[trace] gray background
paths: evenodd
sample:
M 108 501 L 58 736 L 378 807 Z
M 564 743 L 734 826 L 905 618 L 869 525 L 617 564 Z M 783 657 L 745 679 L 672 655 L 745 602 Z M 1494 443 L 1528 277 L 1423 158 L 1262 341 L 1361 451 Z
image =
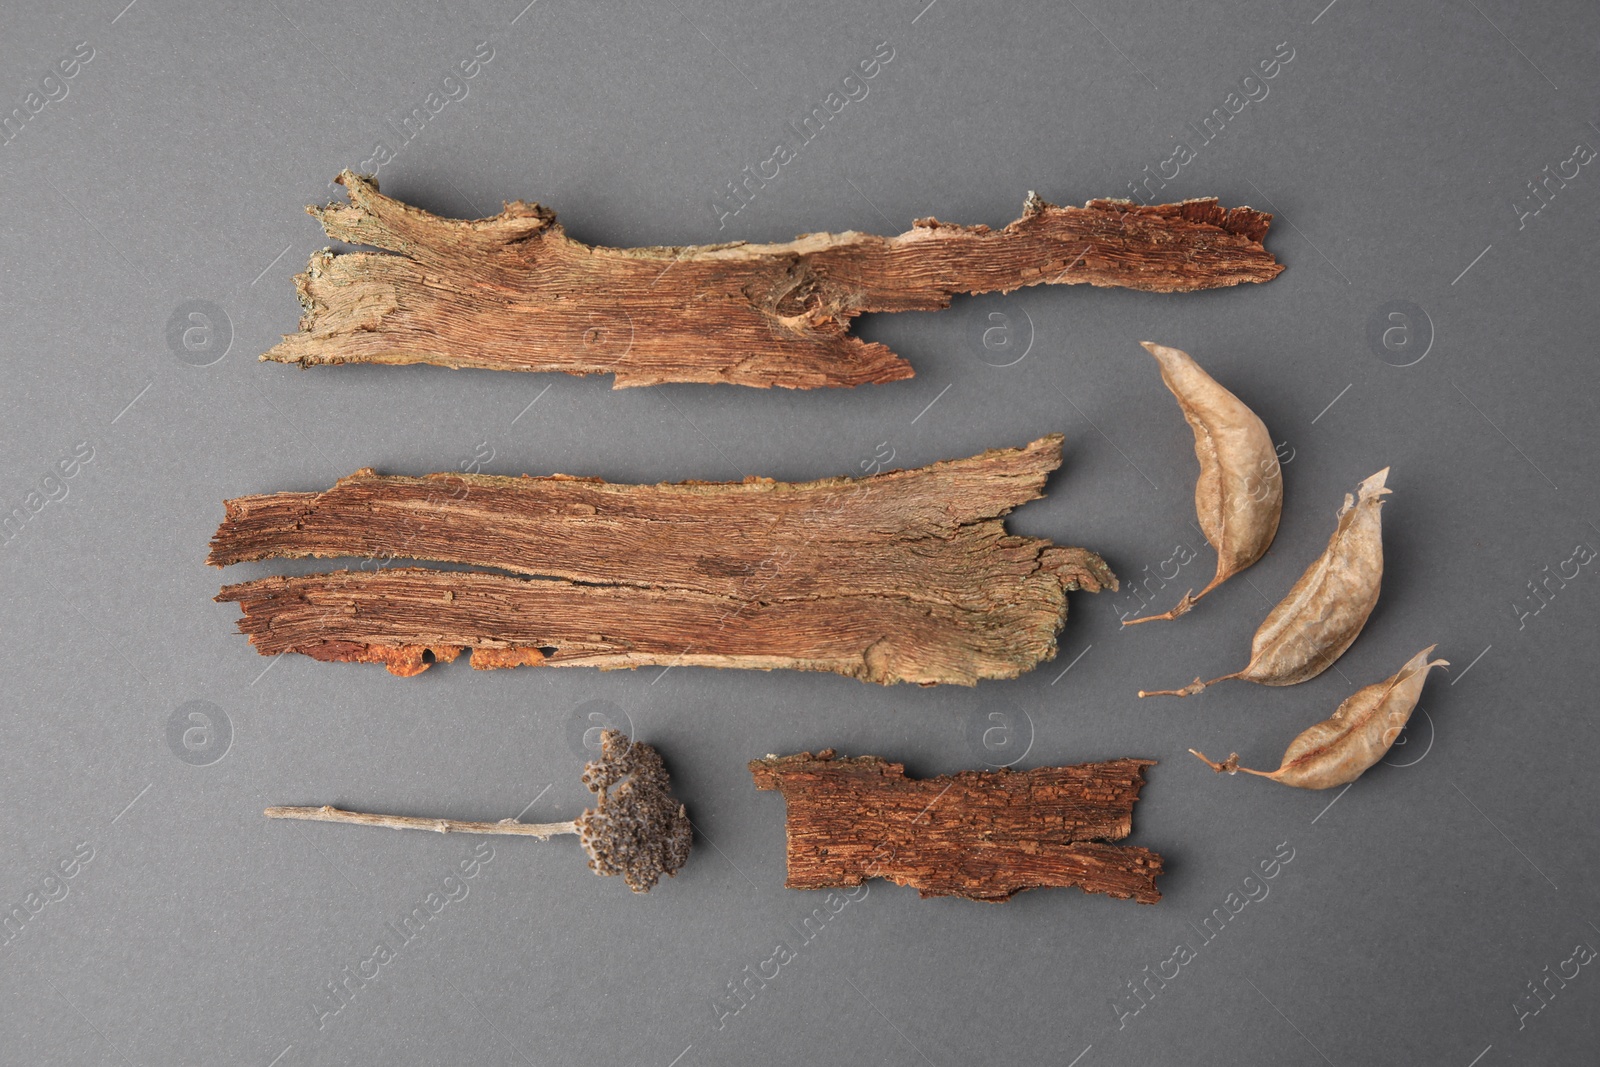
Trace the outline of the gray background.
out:
M 112 0 L 47 14 L 5 5 L 0 112 L 9 111 L 80 40 L 94 56 L 0 153 L 6 512 L 82 441 L 94 455 L 0 550 L 2 903 L 16 906 L 81 845 L 93 854 L 0 951 L 0 1058 L 9 1063 L 731 1063 L 1478 1063 L 1592 1063 L 1600 974 L 1587 966 L 1519 1029 L 1515 1001 L 1582 942 L 1598 946 L 1592 677 L 1600 563 L 1567 563 L 1600 546 L 1593 446 L 1597 164 L 1518 224 L 1525 183 L 1600 139 L 1592 4 L 1152 3 L 662 3 L 189 4 Z M 1191 436 L 1138 339 L 1183 346 L 1263 415 L 1288 460 L 1283 527 L 1269 556 L 1178 623 L 1118 630 L 1137 597 L 1075 595 L 1057 660 L 1014 682 L 926 690 L 791 673 L 433 669 L 418 678 L 252 653 L 215 589 L 274 568 L 202 566 L 225 496 L 320 488 L 363 465 L 398 474 L 453 469 L 491 449 L 490 473 L 577 473 L 629 481 L 852 474 L 886 447 L 909 466 L 1065 432 L 1065 466 L 1012 528 L 1100 550 L 1127 582 L 1157 573 L 1180 544 L 1198 555 L 1155 599 L 1159 609 L 1208 577 L 1214 558 L 1193 527 Z M 1032 188 L 1056 203 L 1122 194 L 1283 41 L 1295 58 L 1164 190 L 1163 199 L 1209 195 L 1278 212 L 1268 243 L 1289 268 L 1272 284 L 1181 297 L 1044 286 L 859 324 L 914 362 L 917 378 L 888 386 L 804 393 L 682 386 L 610 392 L 608 379 L 369 367 L 302 371 L 254 360 L 297 320 L 291 278 L 326 241 L 301 207 L 333 196 L 332 175 L 360 164 L 481 40 L 494 58 L 379 174 L 385 191 L 443 214 L 470 218 L 519 197 L 551 204 L 576 238 L 615 245 L 785 239 L 805 230 L 901 230 L 916 216 L 1003 225 Z M 1131 838 L 1168 859 L 1156 907 L 1049 889 L 989 907 L 874 883 L 720 1030 L 712 1002 L 821 901 L 783 888 L 783 802 L 751 788 L 746 759 L 827 746 L 902 760 L 918 775 L 1013 761 L 1022 768 L 1128 755 L 1156 757 Z M 700 834 L 690 865 L 647 897 L 588 874 L 576 843 L 503 840 L 459 899 L 319 1029 L 315 1000 L 470 852 L 474 839 L 264 821 L 266 803 L 321 803 L 479 819 L 572 817 L 586 804 L 577 752 L 591 713 L 623 719 L 664 751 Z M 1258 621 L 1326 541 L 1343 492 L 1391 463 L 1384 598 L 1339 668 L 1292 690 L 1233 683 L 1187 701 L 1138 701 L 1134 692 L 1238 668 Z M 1271 767 L 1292 735 L 1432 642 L 1455 666 L 1432 676 L 1404 745 L 1345 794 L 1213 776 L 1186 747 Z M 722 230 L 710 199 L 884 40 L 893 62 Z M 1270 886 L 1120 1029 L 1115 1004 L 1284 842 L 1295 855 Z M 210 329 L 170 346 L 166 324 L 191 301 L 208 301 Z M 1403 300 L 1414 305 L 1386 350 L 1368 332 Z

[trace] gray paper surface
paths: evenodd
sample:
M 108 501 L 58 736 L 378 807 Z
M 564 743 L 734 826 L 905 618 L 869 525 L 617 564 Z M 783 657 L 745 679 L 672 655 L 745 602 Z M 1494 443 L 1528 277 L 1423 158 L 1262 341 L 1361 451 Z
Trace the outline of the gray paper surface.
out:
M 977 1064 L 1576 1064 L 1593 1062 L 1600 997 L 1592 678 L 1600 597 L 1594 442 L 1600 20 L 1591 4 L 1438 3 L 705 3 L 205 4 L 118 0 L 56 9 L 9 3 L 0 40 L 0 303 L 5 307 L 0 685 L 0 1061 L 22 1064 Z M 221 583 L 322 564 L 203 565 L 224 497 L 323 488 L 356 469 L 594 475 L 617 481 L 824 477 L 966 455 L 1065 433 L 1064 466 L 1011 529 L 1099 550 L 1124 580 L 1121 593 L 1074 594 L 1058 657 L 1018 680 L 961 688 L 874 687 L 834 676 L 693 669 L 472 671 L 461 661 L 406 680 L 369 667 L 256 656 L 214 595 Z M 1033 189 L 1049 201 L 1214 196 L 1276 213 L 1267 244 L 1288 268 L 1275 282 L 1187 296 L 1056 286 L 957 300 L 945 312 L 867 316 L 857 330 L 908 357 L 917 377 L 894 385 L 814 392 L 673 386 L 612 392 L 609 379 L 370 366 L 301 371 L 255 359 L 298 321 L 292 278 L 327 241 L 302 207 L 341 195 L 329 181 L 343 167 L 377 171 L 385 192 L 444 215 L 477 218 L 516 198 L 551 205 L 574 237 L 611 246 L 784 239 L 805 231 L 899 232 L 917 217 L 1003 226 Z M 823 747 L 903 761 L 913 774 L 1154 757 L 1131 839 L 1167 858 L 1157 906 L 1044 889 L 999 906 L 931 899 L 881 881 L 845 896 L 784 890 L 783 800 L 752 789 L 747 759 Z M 577 844 L 266 821 L 266 804 L 321 804 L 465 819 L 571 819 L 591 798 L 579 781 L 586 732 L 612 722 L 661 747 L 699 835 L 688 867 L 645 897 L 589 874 Z M 1284 460 L 1285 514 L 1272 551 L 1178 622 L 1120 629 L 1119 619 L 1206 584 L 1215 558 L 1194 525 L 1192 437 L 1140 339 L 1183 347 L 1265 418 Z M 1386 586 L 1364 634 L 1331 671 L 1292 689 L 1228 683 L 1184 702 L 1134 695 L 1241 667 L 1254 628 L 1326 542 L 1344 493 L 1387 464 Z M 1212 773 L 1185 749 L 1272 767 L 1292 736 L 1432 643 L 1453 666 L 1431 677 L 1403 744 L 1347 791 L 1307 792 Z M 727 190 L 834 91 L 853 95 L 774 177 L 733 201 Z M 843 80 L 886 41 L 893 57 L 858 89 Z

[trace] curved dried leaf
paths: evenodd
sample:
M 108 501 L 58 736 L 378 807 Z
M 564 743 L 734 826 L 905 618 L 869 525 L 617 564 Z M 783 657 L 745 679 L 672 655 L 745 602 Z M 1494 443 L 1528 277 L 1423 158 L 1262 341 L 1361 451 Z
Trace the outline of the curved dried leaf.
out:
M 1218 555 L 1216 575 L 1199 594 L 1187 593 L 1170 612 L 1127 621 L 1128 625 L 1160 619 L 1172 619 L 1188 612 L 1193 604 L 1228 578 L 1256 562 L 1268 549 L 1278 528 L 1282 502 L 1281 471 L 1272 439 L 1262 420 L 1236 396 L 1213 379 L 1184 351 L 1149 342 L 1140 342 L 1159 362 L 1163 381 L 1175 397 L 1194 435 L 1194 447 L 1200 470 L 1195 489 L 1196 513 L 1201 530 Z
M 1195 750 L 1190 751 L 1217 771 L 1231 774 L 1243 771 L 1299 788 L 1323 789 L 1352 782 L 1385 755 L 1405 725 L 1418 701 L 1429 671 L 1436 666 L 1448 666 L 1448 660 L 1427 660 L 1436 646 L 1429 646 L 1406 663 L 1397 674 L 1385 681 L 1365 687 L 1345 700 L 1330 718 L 1305 730 L 1290 743 L 1278 769 L 1268 772 L 1239 767 L 1237 752 L 1218 764 Z
M 1346 494 L 1335 531 L 1321 556 L 1305 572 L 1255 632 L 1250 662 L 1242 670 L 1207 681 L 1198 680 L 1180 689 L 1167 691 L 1140 691 L 1140 696 L 1167 695 L 1190 696 L 1215 683 L 1234 678 L 1275 686 L 1293 685 L 1313 678 L 1331 666 L 1355 640 L 1373 610 L 1380 592 L 1383 567 L 1381 528 L 1382 497 L 1392 492 L 1384 486 L 1390 468 L 1386 467 L 1360 483 L 1357 495 Z

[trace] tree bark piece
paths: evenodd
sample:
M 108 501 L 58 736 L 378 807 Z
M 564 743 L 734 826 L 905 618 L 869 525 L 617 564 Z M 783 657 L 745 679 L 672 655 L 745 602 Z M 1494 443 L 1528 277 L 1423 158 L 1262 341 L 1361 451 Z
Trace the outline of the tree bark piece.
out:
M 1109 844 L 1130 834 L 1132 811 L 1152 760 L 1126 759 L 1023 771 L 968 771 L 926 779 L 906 778 L 903 765 L 872 756 L 841 758 L 831 750 L 753 760 L 748 764 L 758 789 L 781 791 L 787 805 L 787 887 L 801 889 L 852 886 L 874 876 L 917 888 L 921 896 L 956 896 L 1000 903 L 1021 890 L 1047 886 L 1077 886 L 1085 890 L 1152 904 L 1161 898 L 1154 880 L 1164 869 L 1160 855 L 1144 848 Z
M 392 253 L 318 251 L 296 281 L 304 311 L 299 333 L 287 337 L 260 358 L 305 366 L 360 362 L 615 375 L 614 387 L 686 382 L 813 388 L 887 382 L 912 377 L 912 367 L 885 346 L 849 336 L 850 321 L 863 312 L 943 309 L 955 293 L 1008 292 L 1027 285 L 1084 283 L 1161 292 L 1189 291 L 1271 280 L 1283 269 L 1261 245 L 1272 215 L 1245 207 L 1224 210 L 1214 198 L 1159 205 L 1094 199 L 1082 207 L 1057 207 L 1030 193 L 1020 218 L 998 231 L 921 219 L 901 235 L 807 234 L 785 243 L 615 249 L 585 245 L 567 237 L 552 211 L 536 203 L 511 202 L 495 217 L 470 221 L 444 219 L 380 194 L 375 179 L 345 171 L 339 175 L 351 202 L 308 208 L 331 238 Z
M 280 493 L 229 500 L 208 561 L 217 566 L 272 557 L 367 557 L 361 570 L 263 579 L 225 587 L 217 600 L 242 604 L 241 629 L 265 656 L 295 650 L 322 660 L 383 661 L 393 673 L 409 676 L 471 648 L 474 668 L 528 665 L 624 667 L 671 665 L 826 670 L 874 682 L 960 683 L 1015 676 L 1054 656 L 1068 591 L 1116 588 L 1116 578 L 1094 552 L 1007 533 L 1002 517 L 1017 505 L 1041 496 L 1046 478 L 1061 462 L 1061 436 L 1051 435 L 1025 446 L 860 479 L 623 485 L 577 477 L 382 476 L 365 469 L 321 493 Z M 395 557 L 465 564 L 498 572 L 389 567 Z

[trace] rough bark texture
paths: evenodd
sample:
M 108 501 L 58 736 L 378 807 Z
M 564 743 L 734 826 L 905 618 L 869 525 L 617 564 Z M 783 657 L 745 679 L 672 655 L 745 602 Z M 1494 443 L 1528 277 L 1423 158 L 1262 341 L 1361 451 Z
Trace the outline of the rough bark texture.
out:
M 615 387 L 689 381 L 809 389 L 911 378 L 911 366 L 881 344 L 865 343 L 847 333 L 853 316 L 866 312 L 939 309 L 958 293 L 1008 291 L 1034 284 L 1081 283 L 1163 292 L 1196 290 L 1270 280 L 1283 269 L 1261 245 L 1272 216 L 1249 208 L 1223 209 L 1214 198 L 1148 206 L 1120 200 L 1092 200 L 1082 208 L 1052 206 L 1030 193 L 1021 218 L 997 231 L 921 219 L 902 235 L 808 234 L 786 243 L 612 249 L 569 240 L 551 211 L 535 203 L 511 202 L 498 216 L 474 221 L 447 220 L 381 195 L 374 179 L 345 171 L 339 176 L 351 203 L 308 208 L 334 239 L 384 249 L 393 254 L 316 252 L 297 283 L 304 312 L 300 328 L 261 358 L 304 365 L 362 362 L 614 375 Z
M 623 667 L 669 665 L 827 670 L 875 682 L 961 683 L 1015 676 L 1054 656 L 1068 590 L 1116 588 L 1116 579 L 1097 554 L 1007 533 L 1002 519 L 1013 507 L 1041 496 L 1046 478 L 1061 462 L 1061 436 L 1051 435 L 1025 446 L 864 478 L 791 483 L 755 478 L 739 483 L 613 484 L 590 478 L 465 476 L 387 477 L 363 470 L 321 493 L 282 493 L 229 500 L 208 561 L 217 566 L 272 557 L 367 557 L 360 570 L 258 580 L 224 588 L 218 599 L 242 604 L 241 629 L 263 655 L 296 650 L 319 659 L 384 662 L 395 674 L 412 675 L 471 648 L 474 668 L 530 665 Z M 501 573 L 389 567 L 394 558 L 469 564 Z
M 1154 879 L 1162 872 L 1162 857 L 1144 848 L 1107 844 L 1127 836 L 1148 760 L 1128 759 L 1025 771 L 966 772 L 920 780 L 905 777 L 903 765 L 871 756 L 840 758 L 832 750 L 752 760 L 749 766 L 758 789 L 782 791 L 787 807 L 787 887 L 801 889 L 852 886 L 877 876 L 917 888 L 923 897 L 954 895 L 982 901 L 1004 901 L 1020 890 L 1046 886 L 1069 886 L 1152 904 L 1161 898 Z

